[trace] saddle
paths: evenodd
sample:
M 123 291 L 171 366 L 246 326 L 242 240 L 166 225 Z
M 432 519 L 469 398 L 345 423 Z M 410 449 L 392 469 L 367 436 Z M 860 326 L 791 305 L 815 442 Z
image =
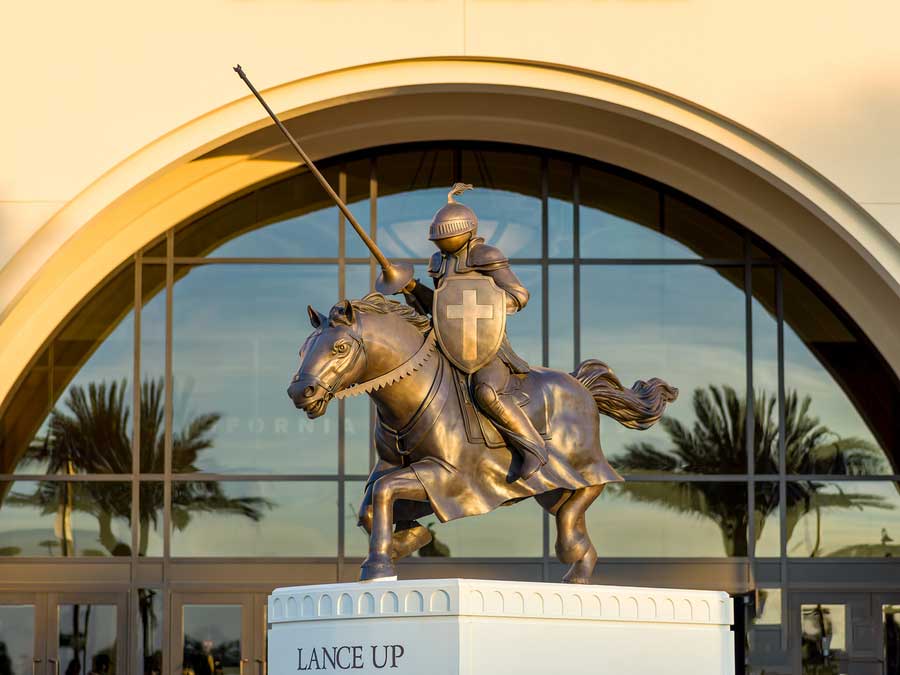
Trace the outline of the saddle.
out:
M 403 464 L 405 456 L 409 454 L 421 443 L 447 404 L 455 394 L 463 419 L 468 441 L 473 444 L 483 444 L 492 449 L 507 445 L 494 423 L 478 409 L 472 401 L 466 374 L 456 368 L 445 359 L 441 359 L 438 373 L 417 412 L 403 429 L 392 429 L 377 415 L 375 427 L 375 438 L 376 446 L 396 456 L 396 464 Z M 511 375 L 507 389 L 499 395 L 511 397 L 522 407 L 536 429 L 545 440 L 550 440 L 548 408 L 544 388 L 529 375 Z M 449 387 L 441 387 L 444 377 L 449 377 L 452 381 Z
M 467 376 L 462 371 L 451 367 L 454 384 L 463 418 L 469 443 L 484 444 L 491 449 L 506 445 L 501 434 L 491 419 L 480 411 L 473 402 Z M 517 405 L 521 407 L 544 440 L 550 440 L 548 412 L 544 388 L 538 383 L 531 379 L 531 373 L 523 375 L 512 374 L 506 389 L 498 395 L 513 399 Z

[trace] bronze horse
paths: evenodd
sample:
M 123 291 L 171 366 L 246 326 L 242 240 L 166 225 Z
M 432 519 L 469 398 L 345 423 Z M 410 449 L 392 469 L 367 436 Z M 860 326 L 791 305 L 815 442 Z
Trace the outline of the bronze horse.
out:
M 300 365 L 287 392 L 296 406 L 313 419 L 323 414 L 331 400 L 367 392 L 378 410 L 375 432 L 378 461 L 368 480 L 358 522 L 370 533 L 369 553 L 361 568 L 361 580 L 395 576 L 394 562 L 416 551 L 431 540 L 431 533 L 415 519 L 434 513 L 442 522 L 478 514 L 531 497 L 556 518 L 558 559 L 572 565 L 562 581 L 588 584 L 598 556 L 586 529 L 585 512 L 609 482 L 623 480 L 606 460 L 600 447 L 598 410 L 630 428 L 643 429 L 655 423 L 679 392 L 661 380 L 639 381 L 630 389 L 624 388 L 610 368 L 596 359 L 583 362 L 573 374 L 537 367 L 526 375 L 516 375 L 513 395 L 545 437 L 550 461 L 526 480 L 516 480 L 519 456 L 505 447 L 488 422 L 472 407 L 466 381 L 436 346 L 429 317 L 374 292 L 363 299 L 337 303 L 327 316 L 307 308 L 314 331 L 300 349 Z

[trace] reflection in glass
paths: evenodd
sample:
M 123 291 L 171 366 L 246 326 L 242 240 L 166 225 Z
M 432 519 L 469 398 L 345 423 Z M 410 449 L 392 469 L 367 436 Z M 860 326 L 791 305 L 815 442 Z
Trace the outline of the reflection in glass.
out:
M 239 674 L 242 654 L 242 609 L 240 605 L 183 605 L 183 654 L 182 673 L 196 675 L 234 675 Z
M 755 527 L 755 553 L 756 557 L 781 557 L 780 536 L 779 484 L 775 482 L 756 482 L 755 487 L 755 510 L 756 514 Z
M 755 625 L 759 626 L 780 625 L 782 621 L 782 592 L 780 588 L 759 588 L 757 594 L 758 600 L 758 604 L 755 617 L 753 621 Z
M 777 393 L 779 388 L 778 365 L 778 339 L 777 335 L 775 269 L 754 267 L 752 273 L 752 353 L 753 359 L 752 370 L 756 427 L 754 431 L 756 472 L 760 474 L 777 474 L 779 469 L 778 458 L 778 424 Z
M 601 169 L 590 167 L 580 167 L 580 248 L 581 258 L 655 258 L 666 257 L 669 245 L 669 239 L 659 233 L 659 194 L 657 190 Z M 676 252 L 684 256 L 685 252 L 676 244 Z
M 745 483 L 727 482 L 644 482 L 630 480 L 624 483 L 610 484 L 587 515 L 588 527 L 601 557 L 727 557 L 747 555 L 747 487 Z
M 789 481 L 787 487 L 788 498 L 787 511 L 787 555 L 794 557 L 900 557 L 900 487 L 897 483 L 886 481 L 853 482 Z
M 32 675 L 32 660 L 34 656 L 35 632 L 35 607 L 31 605 L 0 605 L 0 672 L 4 675 Z
M 132 394 L 134 333 L 133 329 L 134 267 L 130 265 L 113 275 L 61 329 L 24 384 L 5 411 L 0 429 L 0 472 L 24 474 L 57 473 L 108 473 L 131 472 L 130 445 L 132 419 L 129 415 Z M 90 424 L 103 414 L 110 414 L 118 427 L 107 426 L 99 433 L 93 433 Z M 113 437 L 106 439 L 101 433 L 111 433 Z
M 138 589 L 138 598 L 139 632 L 137 642 L 139 663 L 141 664 L 143 675 L 161 675 L 162 671 L 163 600 L 161 591 L 157 589 Z
M 370 183 L 372 162 L 369 158 L 350 162 L 343 166 L 346 183 L 346 203 L 361 227 L 371 236 L 371 226 Z M 345 250 L 344 255 L 349 258 L 368 258 L 370 254 L 367 248 L 355 231 L 349 221 L 344 218 L 345 236 Z
M 499 248 L 509 258 L 524 257 L 535 258 L 541 256 L 541 163 L 538 157 L 530 153 L 484 150 L 463 150 L 461 154 L 461 181 L 475 185 L 476 189 L 464 194 L 459 200 L 473 209 L 478 217 L 478 236 L 484 237 L 487 243 Z
M 801 608 L 801 647 L 803 675 L 838 675 L 846 671 L 841 669 L 840 661 L 846 659 L 846 607 L 842 605 L 803 604 Z
M 605 453 L 619 469 L 627 472 L 706 473 L 746 473 L 745 439 L 742 433 L 744 422 L 738 412 L 738 394 L 746 389 L 745 314 L 741 270 L 698 266 L 584 266 L 581 271 L 581 359 L 597 358 L 609 364 L 624 383 L 659 376 L 681 391 L 679 400 L 669 407 L 661 423 L 646 431 L 633 431 L 607 420 L 601 420 L 601 437 Z
M 131 484 L 126 482 L 97 482 L 19 481 L 14 483 L 0 481 L 0 543 L 0 554 L 7 556 L 73 557 L 78 556 L 131 556 Z
M 882 607 L 883 625 L 884 649 L 884 671 L 885 675 L 896 675 L 900 674 L 900 606 L 894 605 L 885 605 Z
M 552 159 L 548 163 L 548 186 L 549 190 L 547 206 L 548 247 L 547 255 L 552 258 L 557 257 L 572 257 L 574 253 L 573 248 L 573 222 L 574 218 L 573 195 L 573 173 L 571 163 Z
M 548 303 L 549 351 L 549 367 L 569 372 L 574 371 L 574 324 L 572 317 L 574 302 L 574 273 L 572 265 L 549 265 L 548 270 L 548 291 L 550 299 Z
M 171 552 L 173 556 L 207 557 L 212 556 L 262 556 L 333 557 L 337 550 L 337 482 L 286 482 L 264 481 L 250 482 L 178 481 L 173 483 L 173 500 Z M 193 504 L 186 498 L 182 507 L 174 506 L 180 500 L 179 493 L 212 491 L 218 492 L 223 508 L 218 508 L 218 499 L 207 505 L 203 501 Z
M 822 451 L 808 472 L 819 474 L 876 475 L 893 473 L 885 448 L 896 448 L 898 444 L 896 417 L 896 384 L 889 369 L 873 350 L 850 331 L 843 320 L 828 308 L 811 287 L 786 271 L 783 275 L 785 378 L 786 387 L 800 392 L 800 406 L 808 397 L 814 403 L 817 416 L 829 433 L 821 439 Z
M 312 175 L 304 171 L 298 175 L 262 188 L 231 202 L 192 222 L 175 233 L 175 255 L 202 257 L 338 257 L 338 209 Z M 330 167 L 319 167 L 329 181 L 337 189 L 338 181 L 337 169 Z
M 141 283 L 143 302 L 141 313 L 140 348 L 141 395 L 140 438 L 140 470 L 145 473 L 163 473 L 165 468 L 163 452 L 164 442 L 165 352 L 166 318 L 165 265 L 144 265 Z
M 334 473 L 337 467 L 337 406 L 331 406 L 327 415 L 312 421 L 293 407 L 285 392 L 290 378 L 296 370 L 298 349 L 311 330 L 305 308 L 307 302 L 325 313 L 334 304 L 338 292 L 334 267 L 315 265 L 210 265 L 191 269 L 179 268 L 174 293 L 173 319 L 174 437 L 185 440 L 180 446 L 173 441 L 173 468 L 175 472 L 256 473 Z M 295 307 L 285 307 L 286 299 L 297 298 Z M 187 442 L 187 438 L 202 431 L 196 442 Z
M 391 153 L 380 156 L 377 165 L 379 197 L 377 202 L 378 214 L 377 241 L 387 257 L 414 258 L 429 258 L 434 251 L 434 246 L 427 238 L 428 227 L 434 214 L 445 202 L 450 186 L 458 179 L 454 171 L 453 151 L 446 149 L 428 149 L 415 151 Z
M 59 606 L 58 658 L 61 671 L 67 675 L 80 675 L 86 673 L 101 675 L 114 675 L 117 671 L 117 608 L 113 605 L 85 604 L 67 604 Z
M 138 556 L 158 557 L 163 555 L 163 528 L 164 484 L 160 482 L 142 482 L 139 487 L 139 513 Z M 185 499 L 190 504 L 206 502 L 212 510 L 215 507 L 228 508 L 228 503 L 219 492 L 215 483 L 203 484 L 203 490 L 191 491 L 181 489 L 180 484 L 176 484 L 173 493 L 173 508 L 185 508 Z

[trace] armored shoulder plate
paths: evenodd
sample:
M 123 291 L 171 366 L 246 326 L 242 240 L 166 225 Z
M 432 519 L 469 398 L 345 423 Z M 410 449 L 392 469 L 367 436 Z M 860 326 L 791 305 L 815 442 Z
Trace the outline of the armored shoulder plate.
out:
M 509 263 L 505 254 L 497 248 L 483 243 L 483 240 L 474 242 L 472 246 L 469 250 L 468 259 L 468 266 L 474 269 L 487 271 L 507 267 Z
M 432 277 L 436 277 L 440 274 L 442 266 L 442 260 L 443 254 L 440 252 L 435 252 L 431 257 L 428 269 L 428 274 Z

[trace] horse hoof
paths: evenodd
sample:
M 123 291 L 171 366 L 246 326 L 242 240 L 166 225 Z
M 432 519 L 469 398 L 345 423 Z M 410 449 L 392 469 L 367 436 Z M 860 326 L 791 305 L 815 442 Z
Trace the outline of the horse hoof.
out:
M 396 570 L 390 558 L 386 556 L 377 555 L 370 555 L 361 566 L 360 580 L 365 581 L 396 576 Z

